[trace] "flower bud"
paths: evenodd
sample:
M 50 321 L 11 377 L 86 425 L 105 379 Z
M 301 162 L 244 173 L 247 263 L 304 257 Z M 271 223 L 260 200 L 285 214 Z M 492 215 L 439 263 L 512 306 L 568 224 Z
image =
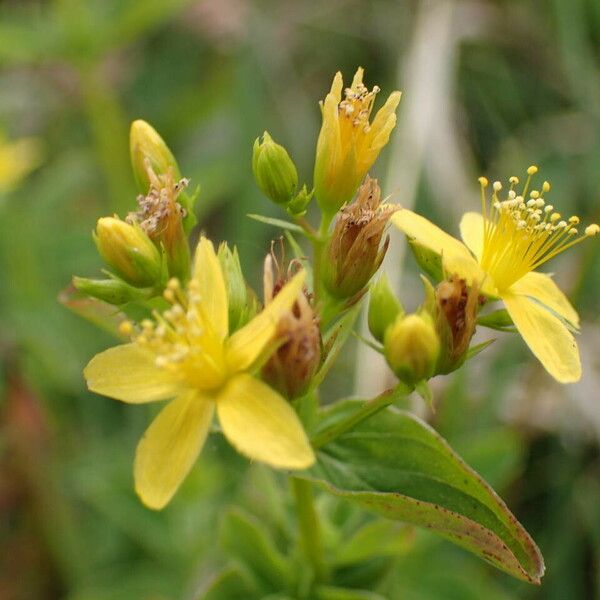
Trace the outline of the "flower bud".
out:
M 157 248 L 139 226 L 127 223 L 115 217 L 106 217 L 98 220 L 94 237 L 99 252 L 103 259 L 115 272 L 122 279 L 136 287 L 147 287 L 156 285 L 161 275 L 161 257 Z
M 153 171 L 158 175 L 162 175 L 171 171 L 173 176 L 177 180 L 182 177 L 177 163 L 172 153 L 162 138 L 154 128 L 144 120 L 138 119 L 131 124 L 130 135 L 130 153 L 134 176 L 140 193 L 147 194 L 152 183 L 148 174 L 148 162 Z
M 257 138 L 254 143 L 252 162 L 253 171 L 256 183 L 263 193 L 276 204 L 286 204 L 294 198 L 298 183 L 297 169 L 285 148 L 274 141 L 265 130 L 262 142 Z
M 80 292 L 84 294 L 98 299 L 113 305 L 120 306 L 132 302 L 147 300 L 155 294 L 153 288 L 138 288 L 132 286 L 120 279 L 106 279 L 102 280 L 77 277 L 73 277 L 73 286 Z
M 275 342 L 280 344 L 278 350 L 272 354 L 262 370 L 263 379 L 290 400 L 305 394 L 321 363 L 321 338 L 318 320 L 306 294 L 303 290 L 290 311 L 280 319 Z M 265 258 L 264 273 L 264 285 L 265 305 L 269 304 L 286 282 L 287 278 L 282 272 L 272 252 Z
M 390 367 L 401 381 L 409 385 L 414 385 L 420 381 L 429 379 L 433 375 L 440 350 L 440 344 L 432 318 L 426 311 L 405 316 L 399 315 L 396 320 L 385 332 L 384 345 L 384 353 Z
M 452 372 L 462 365 L 467 356 L 470 342 L 475 330 L 480 298 L 477 285 L 475 284 L 468 288 L 465 280 L 454 275 L 439 284 L 435 289 L 435 306 L 434 311 L 437 331 L 441 342 L 441 348 L 436 373 L 445 374 Z
M 242 327 L 254 317 L 258 311 L 258 301 L 253 291 L 249 289 L 243 276 L 236 246 L 232 251 L 224 241 L 219 246 L 217 255 L 223 272 L 227 289 L 229 316 L 229 329 L 230 335 Z
M 371 288 L 368 311 L 368 326 L 371 333 L 378 341 L 383 342 L 386 329 L 395 321 L 398 315 L 404 314 L 403 308 L 398 298 L 395 296 L 390 288 L 385 272 Z
M 324 285 L 332 297 L 339 299 L 350 298 L 362 290 L 367 284 L 382 262 L 389 243 L 388 237 L 380 249 L 380 243 L 389 218 L 396 209 L 395 205 L 381 204 L 381 191 L 377 181 L 368 177 L 360 188 L 355 202 L 342 208 L 338 215 L 333 232 L 325 247 L 321 268 Z

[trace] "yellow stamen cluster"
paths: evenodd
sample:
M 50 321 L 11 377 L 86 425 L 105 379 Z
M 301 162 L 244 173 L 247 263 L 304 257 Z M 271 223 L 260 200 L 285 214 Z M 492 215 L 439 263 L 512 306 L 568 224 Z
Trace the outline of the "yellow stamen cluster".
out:
M 502 189 L 502 183 L 496 180 L 492 185 L 492 193 L 489 202 L 486 198 L 486 188 L 490 185 L 485 177 L 479 179 L 481 190 L 482 214 L 484 218 L 483 250 L 480 262 L 483 269 L 493 277 L 495 284 L 499 290 L 507 289 L 523 276 L 574 245 L 600 232 L 600 228 L 596 223 L 586 227 L 583 234 L 579 234 L 577 227 L 580 219 L 575 215 L 566 220 L 550 204 L 546 204 L 544 196 L 550 189 L 550 184 L 545 180 L 541 189 L 529 191 L 532 176 L 538 171 L 537 167 L 532 166 L 527 169 L 527 178 L 522 190 L 519 194 L 514 189 L 519 182 L 517 177 L 508 178 L 510 185 L 506 200 L 500 200 L 499 194 Z
M 196 281 L 192 279 L 188 285 L 187 290 L 183 290 L 179 281 L 173 277 L 169 282 L 163 296 L 172 306 L 162 313 L 154 310 L 152 319 L 146 319 L 141 322 L 141 330 L 132 336 L 134 342 L 153 353 L 157 367 L 169 370 L 187 384 L 202 389 L 218 388 L 223 382 L 225 377 L 225 365 L 222 340 L 216 335 L 204 311 L 202 300 Z M 124 322 L 121 327 L 123 333 L 131 329 Z

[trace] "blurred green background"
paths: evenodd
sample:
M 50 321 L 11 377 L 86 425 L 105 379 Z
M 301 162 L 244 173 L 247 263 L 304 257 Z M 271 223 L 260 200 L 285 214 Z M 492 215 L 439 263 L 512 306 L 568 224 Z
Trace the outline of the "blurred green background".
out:
M 358 65 L 365 66 L 367 84 L 404 91 L 398 127 L 375 172 L 394 201 L 413 206 L 457 234 L 458 215 L 477 202 L 477 175 L 506 179 L 535 161 L 554 186 L 549 199 L 564 214 L 575 212 L 586 222 L 600 221 L 600 2 L 596 0 L 413 1 L 167 0 L 3 0 L 0 4 L 0 130 L 8 139 L 37 138 L 42 150 L 41 164 L 16 187 L 0 194 L 0 357 L 2 370 L 0 416 L 0 599 L 5 600 L 195 600 L 215 572 L 237 558 L 224 518 L 233 503 L 284 532 L 293 526 L 285 507 L 278 512 L 273 476 L 239 458 L 214 435 L 193 473 L 170 506 L 158 515 L 142 507 L 132 491 L 132 456 L 152 409 L 125 406 L 86 392 L 81 372 L 87 360 L 113 340 L 61 306 L 56 299 L 73 274 L 93 276 L 102 268 L 90 235 L 98 216 L 132 210 L 135 194 L 128 159 L 128 124 L 134 117 L 149 120 L 168 142 L 193 186 L 200 184 L 199 227 L 215 239 L 237 243 L 248 279 L 257 286 L 259 261 L 276 231 L 247 219 L 246 213 L 278 214 L 256 190 L 250 170 L 251 142 L 265 129 L 288 148 L 309 184 L 320 118 L 318 106 L 338 68 L 349 79 Z M 457 373 L 435 384 L 439 406 L 432 423 L 466 459 L 492 483 L 540 545 L 548 567 L 541 589 L 518 583 L 446 542 L 420 531 L 390 564 L 384 592 L 389 599 L 599 599 L 600 521 L 600 361 L 600 244 L 592 240 L 551 266 L 583 316 L 581 347 L 585 373 L 581 383 L 563 388 L 550 381 L 520 340 L 501 334 L 493 347 Z M 396 238 L 386 263 L 407 305 L 418 303 L 421 292 L 410 260 L 401 282 L 403 240 Z M 348 375 L 354 368 L 351 355 L 327 387 L 328 401 L 352 392 Z M 355 389 L 367 390 L 369 371 L 362 366 Z M 320 505 L 326 518 L 333 502 L 322 497 Z

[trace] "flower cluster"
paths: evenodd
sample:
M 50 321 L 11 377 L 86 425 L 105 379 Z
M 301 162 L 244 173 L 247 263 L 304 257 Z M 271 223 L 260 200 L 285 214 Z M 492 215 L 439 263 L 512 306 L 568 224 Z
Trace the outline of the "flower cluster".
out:
M 343 330 L 351 327 L 361 301 L 371 287 L 368 322 L 376 342 L 366 341 L 383 355 L 405 389 L 416 389 L 426 397 L 429 378 L 457 370 L 473 353 L 470 345 L 481 310 L 492 301 L 503 300 L 509 319 L 550 374 L 561 382 L 577 381 L 581 374 L 578 350 L 571 331 L 579 328 L 579 316 L 549 275 L 535 269 L 600 230 L 594 223 L 579 231 L 577 217 L 564 218 L 546 199 L 551 186 L 545 181 L 539 190 L 530 188 L 537 168 L 529 167 L 524 185 L 511 176 L 505 196 L 501 182 L 491 184 L 481 178 L 481 214 L 468 212 L 460 223 L 463 244 L 418 214 L 382 199 L 380 185 L 367 174 L 394 130 L 400 93 L 394 91 L 370 121 L 379 88 L 366 89 L 360 67 L 346 90 L 339 72 L 321 106 L 323 123 L 316 145 L 313 185 L 299 185 L 299 173 L 288 151 L 266 132 L 254 144 L 252 167 L 258 188 L 294 221 L 276 221 L 286 227 L 295 256 L 288 264 L 271 250 L 264 261 L 262 302 L 244 276 L 236 248 L 221 242 L 217 252 L 209 239 L 201 235 L 192 260 L 187 238 L 195 223 L 194 197 L 187 194 L 188 183 L 166 143 L 150 125 L 138 119 L 131 127 L 131 161 L 139 191 L 137 206 L 122 221 L 117 215 L 99 218 L 94 236 L 100 254 L 109 269 L 106 279 L 73 278 L 75 287 L 102 307 L 107 302 L 120 317 L 119 335 L 129 341 L 99 353 L 83 371 L 90 390 L 130 404 L 169 400 L 148 428 L 137 448 L 134 471 L 136 491 L 147 506 L 158 509 L 168 504 L 200 453 L 216 416 L 221 434 L 243 455 L 279 469 L 298 471 L 311 468 L 317 459 L 311 439 L 319 420 L 317 389 L 339 353 Z M 370 284 L 386 253 L 390 239 L 384 236 L 389 221 L 405 233 L 423 270 L 438 280 L 432 282 L 424 276 L 425 297 L 422 304 L 408 315 L 384 276 Z M 310 209 L 320 209 L 320 226 L 310 225 Z M 290 232 L 302 235 L 312 252 L 305 251 Z

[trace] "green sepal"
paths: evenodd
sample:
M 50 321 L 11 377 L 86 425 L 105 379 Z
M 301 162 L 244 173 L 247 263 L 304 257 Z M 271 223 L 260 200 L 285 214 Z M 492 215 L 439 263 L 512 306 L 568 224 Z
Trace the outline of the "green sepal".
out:
M 413 239 L 408 238 L 408 242 L 416 261 L 421 269 L 431 277 L 434 281 L 438 282 L 444 279 L 443 265 L 441 255 L 419 244 Z
M 72 280 L 74 287 L 81 293 L 112 305 L 119 306 L 131 302 L 136 302 L 147 300 L 156 294 L 154 288 L 138 288 L 130 285 L 121 279 L 115 276 L 108 279 L 92 279 L 74 276 Z
M 478 316 L 477 321 L 478 325 L 505 332 L 515 332 L 516 330 L 512 319 L 506 309 L 499 309 L 484 315 Z

